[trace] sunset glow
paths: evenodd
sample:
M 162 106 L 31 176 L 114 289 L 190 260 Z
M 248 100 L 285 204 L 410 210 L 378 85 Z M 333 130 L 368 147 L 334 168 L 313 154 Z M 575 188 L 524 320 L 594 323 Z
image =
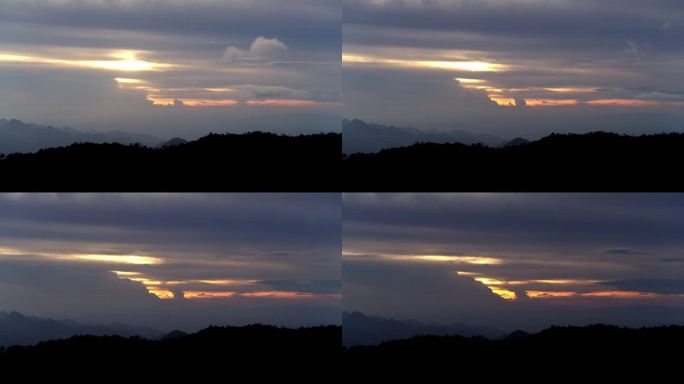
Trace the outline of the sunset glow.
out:
M 525 99 L 526 106 L 531 107 L 554 107 L 573 106 L 578 104 L 578 100 L 572 99 Z
M 119 255 L 97 254 L 77 254 L 65 257 L 77 260 L 90 261 L 106 263 L 122 264 L 143 265 L 163 264 L 163 259 L 157 257 L 133 255 Z
M 510 66 L 504 64 L 481 61 L 457 60 L 411 60 L 386 58 L 362 55 L 348 54 L 344 53 L 342 59 L 343 63 L 350 64 L 364 64 L 371 65 L 392 66 L 410 68 L 416 68 L 433 69 L 453 71 L 482 72 L 500 72 L 510 69 Z
M 165 63 L 159 63 L 138 59 L 139 53 L 134 51 L 118 51 L 107 54 L 112 59 L 94 60 L 85 60 L 24 55 L 12 53 L 0 53 L 0 62 L 11 64 L 18 64 L 41 65 L 56 66 L 75 69 L 80 68 L 87 68 L 123 72 L 134 72 L 159 71 L 176 67 L 176 65 Z

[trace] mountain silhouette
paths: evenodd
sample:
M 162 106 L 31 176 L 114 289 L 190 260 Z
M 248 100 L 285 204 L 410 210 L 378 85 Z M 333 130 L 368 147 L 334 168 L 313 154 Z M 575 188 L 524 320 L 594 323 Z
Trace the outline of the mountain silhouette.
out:
M 526 143 L 516 139 L 514 145 L 491 147 L 481 145 L 422 143 L 409 146 L 382 150 L 371 154 L 357 153 L 346 156 L 343 165 L 344 184 L 347 191 L 465 191 L 650 191 L 683 190 L 684 182 L 677 175 L 684 160 L 684 134 L 678 133 L 632 136 L 601 132 L 594 132 L 585 134 L 552 134 L 539 140 Z
M 309 191 L 340 191 L 341 135 L 335 133 L 289 136 L 260 132 L 251 132 L 244 134 L 210 134 L 197 140 L 185 143 L 177 141 L 172 146 L 150 147 L 138 145 L 79 143 L 64 147 L 44 149 L 32 154 L 11 154 L 0 158 L 0 176 L 5 190 L 28 191 L 110 191 L 168 191 L 180 192 L 225 191 Z
M 343 345 L 351 346 L 356 345 L 373 345 L 385 341 L 400 339 L 407 339 L 419 335 L 441 335 L 482 336 L 495 338 L 502 336 L 505 332 L 488 327 L 476 326 L 461 323 L 443 324 L 426 324 L 411 320 L 405 321 L 365 315 L 359 312 L 343 312 L 342 318 L 343 324 Z
M 149 338 L 157 338 L 162 334 L 158 331 L 147 327 L 136 327 L 118 323 L 104 325 L 100 324 L 83 324 L 70 320 L 57 320 L 23 315 L 17 312 L 0 312 L 0 346 L 25 345 L 30 345 L 47 340 L 67 338 L 76 335 L 117 335 L 126 337 L 133 336 L 139 336 Z
M 295 375 L 300 378 L 319 371 L 330 373 L 339 369 L 341 345 L 341 326 L 322 326 L 292 329 L 258 324 L 239 327 L 227 326 L 223 327 L 211 326 L 196 333 L 152 340 L 139 337 L 101 336 L 75 336 L 65 339 L 44 341 L 32 346 L 14 346 L 0 349 L 0 367 L 56 367 L 60 369 L 77 366 L 79 371 L 73 373 L 113 371 L 129 373 L 141 371 L 157 375 L 191 373 L 195 376 L 209 372 L 243 376 L 248 374 L 250 378 L 271 377 L 280 378 Z
M 163 140 L 153 136 L 144 134 L 135 134 L 123 131 L 110 131 L 106 132 L 90 131 L 82 131 L 67 127 L 57 127 L 26 123 L 15 119 L 0 119 L 0 154 L 21 153 L 32 153 L 45 148 L 61 147 L 80 142 L 101 143 L 139 144 L 149 146 L 156 146 Z
M 637 374 L 645 374 L 648 378 L 663 372 L 677 373 L 680 365 L 678 351 L 684 340 L 684 326 L 666 326 L 634 329 L 608 325 L 598 324 L 581 327 L 561 327 L 555 326 L 533 334 L 516 332 L 507 337 L 495 339 L 476 337 L 424 335 L 402 340 L 387 341 L 375 346 L 356 346 L 343 349 L 343 362 L 349 376 L 377 374 L 389 378 L 408 377 L 419 374 L 423 379 L 448 375 L 455 375 L 464 382 L 466 378 L 518 380 L 542 379 L 546 381 L 555 381 L 561 374 L 564 380 L 580 380 L 590 378 L 610 378 L 614 380 L 623 377 L 630 377 L 634 380 Z
M 176 137 L 173 138 L 161 144 L 161 147 L 171 147 L 179 145 L 183 145 L 188 143 L 188 141 L 184 139 Z
M 429 131 L 406 127 L 396 127 L 370 123 L 357 119 L 350 120 L 344 119 L 342 123 L 343 143 L 343 152 L 347 154 L 376 152 L 386 148 L 406 146 L 423 142 L 446 143 L 481 144 L 493 146 L 498 146 L 504 143 L 504 140 L 495 136 L 486 134 L 478 134 L 460 130 L 442 131 Z

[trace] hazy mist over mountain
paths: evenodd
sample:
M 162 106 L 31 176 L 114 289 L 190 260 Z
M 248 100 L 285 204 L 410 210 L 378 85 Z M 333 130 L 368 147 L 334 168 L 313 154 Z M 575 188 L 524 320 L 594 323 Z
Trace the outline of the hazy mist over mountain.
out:
M 26 153 L 35 152 L 41 149 L 64 146 L 79 142 L 100 143 L 110 143 L 133 144 L 137 143 L 147 146 L 156 146 L 162 143 L 163 139 L 149 135 L 132 133 L 124 131 L 111 131 L 101 132 L 92 130 L 88 131 L 82 131 L 67 127 L 60 127 L 46 126 L 29 123 L 14 119 L 0 119 L 0 153 L 6 154 L 15 153 Z

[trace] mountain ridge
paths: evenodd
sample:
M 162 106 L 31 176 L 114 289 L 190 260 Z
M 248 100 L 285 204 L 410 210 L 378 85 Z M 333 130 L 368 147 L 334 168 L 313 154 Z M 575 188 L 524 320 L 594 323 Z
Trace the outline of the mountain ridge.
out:
M 360 153 L 373 153 L 386 148 L 399 147 L 425 142 L 446 143 L 479 144 L 490 146 L 498 146 L 505 145 L 508 141 L 492 135 L 475 133 L 456 129 L 449 131 L 430 131 L 407 127 L 398 127 L 366 122 L 359 119 L 342 119 L 343 143 L 343 152 L 347 154 Z
M 85 334 L 97 336 L 110 335 L 118 335 L 124 337 L 139 336 L 149 338 L 158 338 L 164 334 L 160 331 L 147 327 L 139 327 L 121 323 L 99 324 L 80 323 L 73 320 L 58 320 L 51 318 L 43 318 L 35 316 L 27 316 L 15 311 L 0 311 L 0 346 L 25 345 L 32 345 L 46 340 L 66 338 Z
M 101 143 L 110 143 L 133 144 L 137 143 L 148 146 L 156 146 L 165 141 L 149 134 L 136 134 L 120 130 L 101 131 L 87 130 L 79 130 L 69 127 L 55 127 L 51 125 L 45 125 L 26 123 L 17 119 L 0 119 L 0 154 L 25 153 L 34 153 L 41 149 L 59 147 L 82 142 Z
M 478 336 L 493 338 L 498 338 L 504 336 L 506 332 L 490 327 L 482 326 L 475 326 L 463 323 L 437 324 L 428 324 L 413 320 L 399 320 L 374 316 L 369 316 L 357 311 L 351 312 L 344 311 L 342 315 L 343 327 L 343 345 L 349 346 L 354 345 L 376 345 L 388 340 L 407 339 L 420 335 L 435 335 L 439 336 L 458 335 L 467 337 Z

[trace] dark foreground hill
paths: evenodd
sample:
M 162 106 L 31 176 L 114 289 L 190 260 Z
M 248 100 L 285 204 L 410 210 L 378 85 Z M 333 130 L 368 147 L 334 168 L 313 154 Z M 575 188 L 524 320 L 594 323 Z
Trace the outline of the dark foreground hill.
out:
M 153 148 L 140 145 L 104 144 L 81 143 L 57 148 L 44 149 L 32 154 L 11 154 L 0 159 L 0 176 L 4 190 L 37 191 L 241 191 L 335 191 L 340 189 L 341 135 L 333 133 L 311 135 L 289 136 L 258 132 L 243 134 L 211 134 L 195 141 Z
M 616 378 L 637 374 L 650 374 L 652 379 L 659 373 L 675 371 L 680 365 L 679 351 L 684 340 L 684 326 L 674 326 L 634 329 L 605 325 L 593 325 L 584 327 L 552 327 L 534 334 L 518 331 L 499 339 L 488 339 L 480 337 L 442 336 L 419 336 L 409 339 L 384 342 L 377 346 L 358 346 L 345 349 L 343 356 L 344 365 L 350 368 L 350 374 L 363 371 L 402 376 L 408 374 L 433 375 L 454 374 L 459 378 L 474 377 L 493 379 L 545 378 L 549 383 L 581 377 L 581 382 L 592 382 L 600 375 Z
M 30 365 L 38 367 L 69 367 L 80 370 L 96 368 L 103 372 L 113 371 L 124 372 L 141 369 L 161 373 L 219 371 L 234 378 L 249 374 L 254 378 L 265 375 L 280 375 L 286 370 L 310 371 L 323 367 L 333 370 L 339 365 L 341 342 L 341 326 L 323 326 L 293 329 L 262 325 L 251 325 L 242 327 L 210 327 L 193 334 L 173 332 L 167 337 L 157 340 L 150 340 L 138 337 L 102 336 L 75 336 L 67 339 L 42 342 L 34 346 L 17 346 L 0 349 L 0 368 Z
M 479 145 L 420 143 L 407 147 L 388 149 L 372 154 L 350 154 L 343 162 L 344 185 L 346 190 L 399 191 L 634 191 L 684 190 L 684 181 L 678 176 L 684 163 L 684 134 L 667 134 L 630 136 L 599 132 L 585 134 L 553 134 L 536 141 L 501 147 L 490 147 Z

